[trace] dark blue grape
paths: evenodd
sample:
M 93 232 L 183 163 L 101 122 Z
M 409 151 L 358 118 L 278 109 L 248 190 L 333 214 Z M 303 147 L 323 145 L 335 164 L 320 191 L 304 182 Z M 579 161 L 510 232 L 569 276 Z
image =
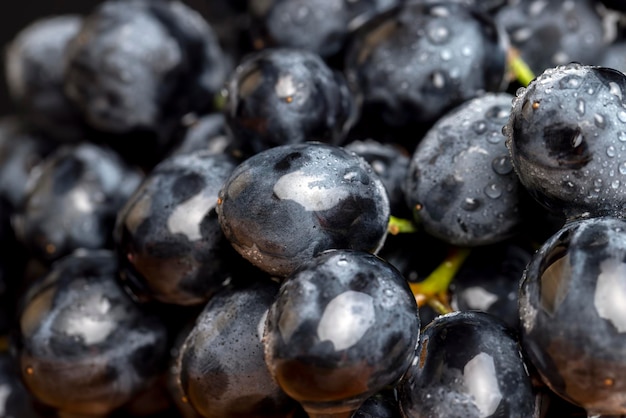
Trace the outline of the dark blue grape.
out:
M 509 121 L 504 130 L 515 170 L 522 184 L 537 201 L 553 213 L 571 218 L 608 215 L 623 217 L 626 203 L 626 116 L 626 75 L 609 68 L 571 64 L 548 69 L 525 89 L 520 89 L 514 102 Z
M 602 18 L 595 8 L 595 1 L 589 0 L 564 1 L 544 0 L 519 0 L 513 2 L 509 2 L 495 14 L 495 20 L 508 32 L 511 43 L 519 52 L 522 58 L 535 74 L 539 74 L 549 68 L 575 61 L 590 65 L 596 64 L 606 45 L 604 39 L 604 31 Z
M 519 307 L 522 341 L 528 356 L 546 384 L 558 395 L 586 409 L 590 415 L 603 414 L 626 414 L 626 382 L 624 378 L 626 366 L 626 325 L 623 300 L 626 296 L 626 221 L 606 217 L 570 221 L 558 232 L 545 242 L 533 257 L 522 278 Z
M 23 205 L 13 216 L 13 223 L 17 237 L 31 252 L 34 256 L 46 262 L 50 262 L 70 253 L 77 248 L 85 248 L 98 249 L 103 247 L 112 248 L 113 244 L 112 231 L 118 211 L 138 186 L 142 178 L 139 170 L 124 163 L 119 156 L 109 149 L 88 143 L 65 145 L 57 149 L 44 160 L 31 174 L 29 186 Z
M 248 5 L 252 17 L 251 34 L 255 47 L 259 48 L 265 48 L 273 46 L 290 47 L 309 50 L 322 56 L 327 57 L 339 52 L 355 29 L 374 16 L 399 4 L 402 0 L 372 0 L 350 1 L 322 0 L 272 0 L 263 2 L 253 1 Z
M 157 165 L 128 199 L 118 213 L 114 234 L 115 244 L 121 260 L 121 278 L 127 280 L 139 298 L 145 297 L 172 304 L 189 305 L 204 303 L 221 288 L 233 269 L 226 266 L 234 259 L 230 254 L 232 250 L 219 225 L 216 210 L 219 189 L 237 165 L 225 154 L 214 154 L 206 150 L 169 157 Z
M 64 56 L 68 43 L 78 32 L 84 20 L 80 15 L 68 14 L 42 18 L 33 22 L 21 30 L 7 46 L 5 60 L 5 70 L 9 95 L 21 114 L 34 129 L 59 140 L 70 141 L 80 140 L 87 130 L 78 109 L 67 98 L 64 91 L 64 77 L 65 65 Z
M 375 256 L 365 252 L 348 250 L 329 250 L 316 257 L 291 276 L 282 284 L 279 295 L 268 313 L 265 334 L 265 359 L 271 373 L 286 393 L 299 401 L 310 417 L 348 417 L 367 399 L 383 389 L 396 384 L 409 366 L 414 356 L 420 327 L 417 305 L 406 281 L 394 267 Z
M 363 97 L 364 115 L 393 126 L 401 126 L 421 124 L 430 125 L 446 112 L 465 101 L 487 91 L 499 91 L 504 86 L 506 46 L 506 36 L 489 16 L 465 5 L 452 2 L 425 4 L 418 2 L 405 2 L 399 7 L 367 23 L 357 32 L 346 54 L 346 73 L 349 81 L 358 87 Z
M 401 410 L 404 416 L 414 418 L 445 418 L 454 417 L 475 418 L 502 417 L 529 418 L 534 416 L 534 397 L 530 377 L 524 365 L 517 340 L 511 329 L 495 317 L 483 312 L 469 311 L 451 313 L 437 318 L 423 329 L 417 356 L 398 388 Z
M 289 416 L 296 409 L 297 403 L 283 392 L 269 373 L 264 360 L 263 337 L 267 313 L 278 292 L 278 284 L 268 280 L 258 282 L 248 287 L 227 289 L 215 295 L 207 304 L 179 350 L 177 364 L 179 382 L 189 404 L 205 418 L 281 418 Z
M 441 117 L 420 142 L 414 152 L 407 175 L 406 194 L 408 204 L 425 230 L 440 239 L 455 245 L 472 246 L 489 244 L 501 241 L 516 234 L 522 221 L 517 191 L 519 183 L 501 130 L 508 120 L 513 96 L 505 93 L 483 95 L 470 100 Z
M 78 250 L 58 261 L 48 273 L 27 290 L 19 318 L 19 333 L 17 343 L 21 374 L 27 388 L 39 401 L 69 414 L 105 415 L 130 400 L 163 370 L 167 349 L 167 336 L 165 328 L 159 319 L 140 310 L 117 283 L 115 255 L 110 251 Z
M 339 144 L 353 123 L 356 116 L 357 107 L 342 74 L 332 69 L 315 53 L 297 49 L 278 48 L 263 50 L 247 56 L 231 75 L 225 87 L 226 101 L 224 109 L 227 125 L 237 147 L 246 155 L 253 154 L 274 146 L 298 143 L 313 140 Z
M 226 181 L 220 193 L 217 211 L 222 228 L 228 240 L 242 256 L 261 269 L 273 275 L 284 277 L 290 274 L 303 263 L 325 250 L 335 248 L 355 249 L 376 252 L 382 245 L 386 236 L 389 216 L 389 203 L 383 184 L 364 160 L 340 147 L 314 142 L 280 146 L 257 154 L 240 164 Z

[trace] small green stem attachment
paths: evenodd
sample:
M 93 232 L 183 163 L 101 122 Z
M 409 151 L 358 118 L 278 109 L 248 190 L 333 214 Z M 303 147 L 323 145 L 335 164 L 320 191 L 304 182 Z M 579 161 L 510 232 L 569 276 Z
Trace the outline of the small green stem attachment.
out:
M 415 225 L 411 220 L 390 216 L 388 227 L 388 232 L 392 235 L 397 235 L 401 233 L 414 233 L 418 231 Z
M 215 94 L 213 98 L 213 105 L 215 110 L 219 112 L 223 110 L 226 105 L 227 99 L 227 93 L 225 89 L 223 89 Z
M 452 310 L 449 304 L 448 295 L 448 289 L 450 284 L 460 268 L 470 253 L 470 249 L 466 248 L 452 247 L 449 253 L 442 263 L 423 281 L 416 283 L 408 283 L 415 297 L 419 307 L 426 305 L 430 306 L 438 313 L 443 314 L 451 312 Z
M 507 56 L 508 64 L 509 69 L 511 73 L 511 78 L 518 81 L 522 86 L 528 86 L 535 77 L 534 73 L 522 58 L 518 50 L 511 47 L 508 52 Z

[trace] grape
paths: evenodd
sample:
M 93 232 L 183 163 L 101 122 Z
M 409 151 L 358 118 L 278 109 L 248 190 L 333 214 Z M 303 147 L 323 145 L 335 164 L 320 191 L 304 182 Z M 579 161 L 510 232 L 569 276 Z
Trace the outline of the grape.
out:
M 213 154 L 207 150 L 173 156 L 163 160 L 150 173 L 128 199 L 118 213 L 114 234 L 115 244 L 121 260 L 121 276 L 135 291 L 138 297 L 152 298 L 165 303 L 187 305 L 206 303 L 213 294 L 222 287 L 232 270 L 225 266 L 234 258 L 229 253 L 232 249 L 222 233 L 215 210 L 218 192 L 225 180 L 235 168 L 235 162 L 223 154 Z
M 29 185 L 23 205 L 12 217 L 17 238 L 30 250 L 32 254 L 45 262 L 51 262 L 79 248 L 99 249 L 113 247 L 112 229 L 118 211 L 140 183 L 142 176 L 138 169 L 124 163 L 118 154 L 107 148 L 88 143 L 66 144 L 57 149 L 45 159 L 29 179 Z
M 522 341 L 525 349 L 544 381 L 553 391 L 571 402 L 583 407 L 591 414 L 625 414 L 626 410 L 624 406 L 623 373 L 625 352 L 622 306 L 622 297 L 625 289 L 626 225 L 624 221 L 608 217 L 571 221 L 544 243 L 533 257 L 522 278 L 519 307 Z
M 78 32 L 83 22 L 83 17 L 73 14 L 38 19 L 19 32 L 7 47 L 5 60 L 7 81 L 10 96 L 30 124 L 43 133 L 61 141 L 77 141 L 86 133 L 86 127 L 77 109 L 68 99 L 64 91 L 64 56 L 69 42 Z
M 329 68 L 323 60 L 314 53 L 297 49 L 278 48 L 264 50 L 247 56 L 235 70 L 225 85 L 226 103 L 224 109 L 227 127 L 230 131 L 234 144 L 246 155 L 251 155 L 278 145 L 301 143 L 312 139 L 335 144 L 339 144 L 354 121 L 357 109 L 343 75 Z
M 412 418 L 477 417 L 532 417 L 534 413 L 534 395 L 532 391 L 530 378 L 524 366 L 517 341 L 511 330 L 495 317 L 482 311 L 454 312 L 437 318 L 426 326 L 420 337 L 418 355 L 399 387 L 400 406 L 404 415 Z
M 522 184 L 538 202 L 554 213 L 572 218 L 609 215 L 623 217 L 626 194 L 623 177 L 626 173 L 626 155 L 622 150 L 626 135 L 626 117 L 624 93 L 626 89 L 626 76 L 619 71 L 603 67 L 574 64 L 548 69 L 526 88 L 518 91 L 505 132 L 514 167 Z
M 414 356 L 420 326 L 416 303 L 405 280 L 394 267 L 371 254 L 352 250 L 328 250 L 304 265 L 285 281 L 268 314 L 265 333 L 265 359 L 271 373 L 286 393 L 300 402 L 310 417 L 334 416 L 347 418 L 368 398 L 387 386 L 395 384 L 405 372 Z
M 447 111 L 482 92 L 499 90 L 504 83 L 506 37 L 490 17 L 464 5 L 451 2 L 424 4 L 420 2 L 406 2 L 362 26 L 352 40 L 346 54 L 346 73 L 350 82 L 355 84 L 363 96 L 363 111 L 367 117 L 374 117 L 392 126 L 423 124 L 431 124 Z
M 269 280 L 257 282 L 248 287 L 226 289 L 211 298 L 186 338 L 178 355 L 179 380 L 188 402 L 205 418 L 286 417 L 295 410 L 296 402 L 285 394 L 271 377 L 265 365 L 262 339 L 264 332 L 266 315 L 278 292 L 278 284 Z
M 570 63 L 574 61 L 586 64 L 595 64 L 601 56 L 605 42 L 602 18 L 596 10 L 592 0 L 563 1 L 522 0 L 510 2 L 498 11 L 494 19 L 507 31 L 511 42 L 520 52 L 525 61 L 535 73 L 540 73 L 549 68 Z
M 0 118 L 0 414 L 39 418 L 193 418 L 205 417 L 352 418 L 511 416 L 527 418 L 624 416 L 619 321 L 621 285 L 613 283 L 607 294 L 606 281 L 621 279 L 624 203 L 623 199 L 626 116 L 619 52 L 624 40 L 626 19 L 616 2 L 596 0 L 357 0 L 98 0 L 92 7 L 41 3 L 27 12 L 41 15 L 27 23 L 22 15 L 5 13 L 5 81 L 12 112 Z M 16 372 L 27 395 L 17 402 Z M 4 368 L 3 358 L 11 359 L 16 370 Z
M 327 249 L 338 248 L 357 249 L 374 253 L 380 249 L 386 236 L 389 216 L 389 202 L 383 184 L 364 160 L 340 147 L 314 142 L 308 142 L 303 144 L 283 145 L 256 154 L 239 165 L 226 181 L 219 194 L 217 213 L 224 233 L 233 246 L 242 256 L 261 269 L 273 275 L 285 277 L 316 255 Z
M 118 284 L 115 277 L 117 266 L 113 252 L 102 250 L 78 250 L 58 261 L 50 272 L 28 289 L 19 318 L 18 358 L 22 377 L 27 388 L 39 401 L 68 413 L 95 415 L 106 415 L 129 400 L 148 384 L 163 367 L 167 348 L 167 336 L 165 328 L 156 317 L 140 310 Z
M 441 117 L 416 147 L 406 177 L 406 196 L 408 204 L 426 231 L 440 239 L 455 245 L 470 246 L 490 244 L 501 241 L 514 235 L 522 222 L 517 191 L 519 182 L 516 177 L 501 129 L 509 118 L 512 96 L 501 93 L 483 95 L 468 101 Z

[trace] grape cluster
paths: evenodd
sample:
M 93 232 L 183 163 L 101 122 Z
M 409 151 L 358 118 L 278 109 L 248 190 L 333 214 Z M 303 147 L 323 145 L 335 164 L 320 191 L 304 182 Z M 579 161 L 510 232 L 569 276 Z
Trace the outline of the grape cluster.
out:
M 64 13 L 39 18 L 12 35 L 3 49 L 4 79 L 12 108 L 0 117 L 0 416 L 14 418 L 526 418 L 626 416 L 626 61 L 617 55 L 626 43 L 626 13 L 621 2 L 585 0 L 355 0 L 207 0 L 203 6 L 182 0 L 101 0 L 86 13 Z

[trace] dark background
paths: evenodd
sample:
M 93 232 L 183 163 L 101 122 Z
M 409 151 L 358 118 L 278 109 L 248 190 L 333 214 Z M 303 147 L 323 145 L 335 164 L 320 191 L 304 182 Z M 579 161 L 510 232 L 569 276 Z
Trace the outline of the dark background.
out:
M 38 18 L 62 14 L 87 14 L 101 2 L 97 0 L 20 0 L 11 2 L 4 0 L 0 10 L 0 47 L 2 62 L 0 66 L 0 116 L 12 113 L 14 109 L 8 97 L 4 68 L 4 52 L 7 44 L 19 31 Z M 184 0 L 185 3 L 206 17 L 208 12 L 207 7 L 207 0 Z

